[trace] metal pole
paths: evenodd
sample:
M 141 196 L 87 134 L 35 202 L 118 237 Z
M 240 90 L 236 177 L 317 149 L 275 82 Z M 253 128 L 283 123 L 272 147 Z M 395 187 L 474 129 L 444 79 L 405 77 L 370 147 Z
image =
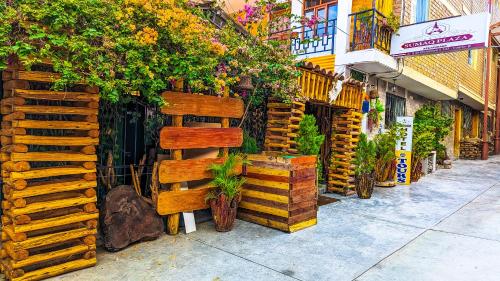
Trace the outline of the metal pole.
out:
M 483 140 L 482 151 L 482 160 L 487 160 L 489 152 L 488 137 L 488 117 L 489 109 L 488 105 L 489 99 L 490 74 L 491 62 L 491 53 L 490 49 L 491 43 L 491 29 L 488 25 L 488 46 L 486 49 L 486 68 L 485 89 L 483 123 L 482 142 Z M 492 9 L 492 0 L 488 0 L 488 10 L 491 15 Z M 490 23 L 487 24 L 490 25 Z
M 495 111 L 496 115 L 495 130 L 495 154 L 500 154 L 500 70 L 497 66 L 497 79 L 496 100 L 496 107 Z
M 491 45 L 491 31 L 489 31 L 488 36 L 488 48 L 485 49 L 486 53 L 486 69 L 485 88 L 484 103 L 483 126 L 482 139 L 483 143 L 482 148 L 482 160 L 487 160 L 489 151 L 488 138 L 488 117 L 489 109 L 488 105 L 489 99 L 490 74 L 491 62 L 491 54 L 489 46 Z

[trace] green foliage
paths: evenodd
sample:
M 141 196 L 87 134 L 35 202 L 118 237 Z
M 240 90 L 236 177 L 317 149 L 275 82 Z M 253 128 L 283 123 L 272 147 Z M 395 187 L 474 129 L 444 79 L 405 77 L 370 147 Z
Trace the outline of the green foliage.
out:
M 238 175 L 234 174 L 234 170 L 237 165 L 248 164 L 248 162 L 235 154 L 229 154 L 229 155 L 223 164 L 212 164 L 209 169 L 210 169 L 213 175 L 213 179 L 211 183 L 214 187 L 212 191 L 207 195 L 207 199 L 212 199 L 217 198 L 221 194 L 225 195 L 230 201 L 239 194 L 241 187 L 245 182 L 244 178 Z
M 258 147 L 256 139 L 252 137 L 246 132 L 244 132 L 243 139 L 243 141 L 241 149 L 243 153 L 250 154 L 255 154 L 259 152 L 259 147 Z
M 392 32 L 396 32 L 399 30 L 400 26 L 400 18 L 397 16 L 392 12 L 391 13 L 387 18 L 386 21 L 387 21 L 387 25 L 394 31 Z
M 431 151 L 435 150 L 440 152 L 446 148 L 441 143 L 444 139 L 451 131 L 451 126 L 453 123 L 453 119 L 442 114 L 438 105 L 425 105 L 416 112 L 414 122 L 413 142 L 414 152 L 417 140 L 429 146 L 428 149 L 421 148 L 417 148 L 418 152 L 417 155 L 424 157 L 428 156 L 423 154 L 426 150 Z
M 373 172 L 375 167 L 376 157 L 376 152 L 377 154 L 375 142 L 367 138 L 366 134 L 362 133 L 357 147 L 355 156 L 354 163 L 356 167 L 355 172 L 356 175 L 368 174 Z
M 102 98 L 114 102 L 125 100 L 133 93 L 139 91 L 150 104 L 163 105 L 160 93 L 181 78 L 193 92 L 214 93 L 220 94 L 225 88 L 235 86 L 241 75 L 250 75 L 255 82 L 256 88 L 255 103 L 264 100 L 263 96 L 272 94 L 289 101 L 297 92 L 297 77 L 293 57 L 285 50 L 263 40 L 245 37 L 236 32 L 234 25 L 229 24 L 220 31 L 207 20 L 199 9 L 186 0 L 111 0 L 107 1 L 89 0 L 56 0 L 48 1 L 26 0 L 13 0 L 0 2 L 0 69 L 4 67 L 7 60 L 16 55 L 28 69 L 34 64 L 48 59 L 52 62 L 55 71 L 62 74 L 61 79 L 56 82 L 54 88 L 61 89 L 75 82 L 84 80 L 90 85 L 99 87 Z
M 396 145 L 397 141 L 401 139 L 403 132 L 403 128 L 398 124 L 394 124 L 390 129 L 383 133 L 377 134 L 374 138 L 374 140 L 376 147 L 377 162 L 385 165 L 387 163 L 396 159 L 395 150 Z
M 379 99 L 378 97 L 374 102 L 370 102 L 370 106 L 371 108 L 369 112 L 368 111 L 369 130 L 371 131 L 373 128 L 378 127 L 379 123 L 382 118 L 382 114 L 385 110 L 385 107 Z
M 299 129 L 297 141 L 298 149 L 299 153 L 305 155 L 318 155 L 320 151 L 321 145 L 323 144 L 325 136 L 320 134 L 318 127 L 316 124 L 316 118 L 312 115 L 305 115 L 301 121 L 299 125 Z
M 426 157 L 430 154 L 430 152 L 434 150 L 433 146 L 434 140 L 435 137 L 433 133 L 429 132 L 420 132 L 418 133 L 413 135 L 413 144 L 412 155 L 414 159 L 415 159 L 414 164 L 416 164 L 416 161 L 420 161 L 422 159 Z

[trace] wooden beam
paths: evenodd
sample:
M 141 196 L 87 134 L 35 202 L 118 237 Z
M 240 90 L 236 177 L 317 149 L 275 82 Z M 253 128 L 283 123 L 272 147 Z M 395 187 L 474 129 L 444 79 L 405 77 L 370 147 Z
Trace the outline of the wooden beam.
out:
M 83 92 L 75 92 L 57 91 L 39 90 L 17 89 L 13 89 L 11 93 L 16 97 L 20 97 L 28 99 L 46 100 L 69 101 L 81 101 L 94 102 L 99 101 L 99 95 Z
M 38 145 L 63 146 L 81 146 L 98 145 L 99 143 L 99 138 L 83 137 L 77 137 L 55 136 L 46 136 L 24 135 L 18 135 L 12 137 L 12 142 L 15 144 Z
M 98 109 L 85 107 L 58 106 L 29 105 L 14 105 L 12 106 L 2 106 L 1 111 L 2 109 L 2 114 L 9 114 L 18 112 L 28 114 L 46 114 L 69 115 L 98 115 Z
M 12 190 L 8 196 L 12 199 L 25 198 L 30 197 L 63 192 L 79 190 L 84 190 L 97 187 L 97 181 L 89 181 L 76 179 L 72 180 L 64 179 L 66 180 L 56 180 L 33 184 L 30 185 L 21 190 Z
M 60 151 L 52 151 L 50 152 L 38 152 L 16 153 L 11 153 L 10 156 L 11 161 L 19 161 L 38 162 L 61 161 L 75 161 L 82 162 L 93 161 L 97 161 L 97 155 L 93 154 L 87 154 L 70 151 L 66 152 L 67 151 L 58 152 Z

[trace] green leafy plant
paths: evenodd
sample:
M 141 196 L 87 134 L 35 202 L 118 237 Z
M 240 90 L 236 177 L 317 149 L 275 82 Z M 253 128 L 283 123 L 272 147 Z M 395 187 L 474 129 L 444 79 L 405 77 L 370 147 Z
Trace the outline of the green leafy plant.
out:
M 241 149 L 242 152 L 248 154 L 254 154 L 259 152 L 259 147 L 258 147 L 256 139 L 252 137 L 246 132 L 244 132 L 243 139 L 243 141 Z
M 391 14 L 386 18 L 385 19 L 385 25 L 389 27 L 393 32 L 397 32 L 399 30 L 400 24 L 400 18 L 396 16 L 392 11 Z
M 215 199 L 220 195 L 225 195 L 229 202 L 239 194 L 241 187 L 245 182 L 245 178 L 242 177 L 234 173 L 235 169 L 237 165 L 246 164 L 250 164 L 241 157 L 235 154 L 230 154 L 222 164 L 212 164 L 209 168 L 213 175 L 213 180 L 209 183 L 215 187 L 211 191 L 207 196 L 206 200 Z
M 55 83 L 54 89 L 63 89 L 78 81 L 84 81 L 89 85 L 99 87 L 101 97 L 112 102 L 119 102 L 138 92 L 151 104 L 163 105 L 162 92 L 181 79 L 186 88 L 192 92 L 219 94 L 228 88 L 236 89 L 240 76 L 249 75 L 254 81 L 255 88 L 251 102 L 260 103 L 269 95 L 277 96 L 283 100 L 291 100 L 298 91 L 297 73 L 294 58 L 288 51 L 275 44 L 237 32 L 237 27 L 230 22 L 220 30 L 210 23 L 206 15 L 189 0 L 148 1 L 142 0 L 112 0 L 106 1 L 84 0 L 77 1 L 61 0 L 44 1 L 26 0 L 15 0 L 0 2 L 0 70 L 4 68 L 6 62 L 16 58 L 29 69 L 34 65 L 43 61 L 51 61 L 54 71 L 62 75 Z M 242 97 L 248 102 L 248 93 L 242 93 Z
M 318 125 L 317 127 L 316 122 L 316 118 L 312 115 L 305 115 L 299 124 L 299 130 L 297 140 L 298 150 L 300 154 L 307 155 L 318 155 L 320 151 L 322 145 L 324 141 L 325 136 L 319 133 Z
M 319 133 L 318 125 L 317 127 L 316 122 L 316 118 L 312 115 L 305 115 L 299 124 L 299 130 L 297 139 L 298 153 L 305 155 L 319 155 L 321 147 L 324 141 L 325 136 Z M 317 170 L 318 180 L 323 180 L 323 166 L 318 156 L 317 166 Z
M 397 141 L 401 139 L 403 133 L 403 129 L 400 124 L 395 123 L 390 129 L 383 133 L 377 134 L 374 138 L 376 149 L 376 156 L 375 175 L 377 182 L 383 182 L 388 180 L 394 176 L 395 170 L 395 164 L 396 158 L 395 149 Z
M 425 105 L 415 113 L 413 136 L 412 171 L 412 180 L 416 181 L 419 179 L 421 172 L 421 161 L 429 155 L 431 151 L 441 151 L 445 150 L 445 146 L 441 143 L 444 139 L 451 131 L 451 127 L 453 123 L 453 118 L 443 115 L 438 105 Z
M 371 108 L 369 112 L 368 113 L 368 129 L 371 131 L 375 128 L 379 126 L 380 121 L 382 118 L 382 114 L 385 110 L 384 103 L 383 105 L 379 98 L 376 98 L 374 102 L 370 102 L 370 106 Z
M 374 141 L 368 139 L 366 134 L 362 133 L 359 140 L 357 148 L 355 154 L 354 163 L 356 167 L 355 170 L 355 174 L 358 176 L 365 174 L 370 174 L 374 171 L 376 159 L 376 146 Z

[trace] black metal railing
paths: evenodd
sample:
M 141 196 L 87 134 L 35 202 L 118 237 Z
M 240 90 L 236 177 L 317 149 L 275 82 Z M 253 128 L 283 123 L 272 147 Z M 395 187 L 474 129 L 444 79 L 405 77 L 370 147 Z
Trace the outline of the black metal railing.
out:
M 350 14 L 349 16 L 351 20 L 351 30 L 352 32 L 350 46 L 350 50 L 353 51 L 372 49 L 376 48 L 386 53 L 390 53 L 391 37 L 394 31 L 388 24 L 385 16 L 376 9 L 372 9 Z
M 306 25 L 283 30 L 273 30 L 270 34 L 269 39 L 272 40 L 286 42 L 282 45 L 289 47 L 293 55 L 305 55 L 319 53 L 326 53 L 333 54 L 335 46 L 334 41 L 335 41 L 336 25 L 336 19 L 334 20 L 326 21 L 322 21 L 310 26 Z

